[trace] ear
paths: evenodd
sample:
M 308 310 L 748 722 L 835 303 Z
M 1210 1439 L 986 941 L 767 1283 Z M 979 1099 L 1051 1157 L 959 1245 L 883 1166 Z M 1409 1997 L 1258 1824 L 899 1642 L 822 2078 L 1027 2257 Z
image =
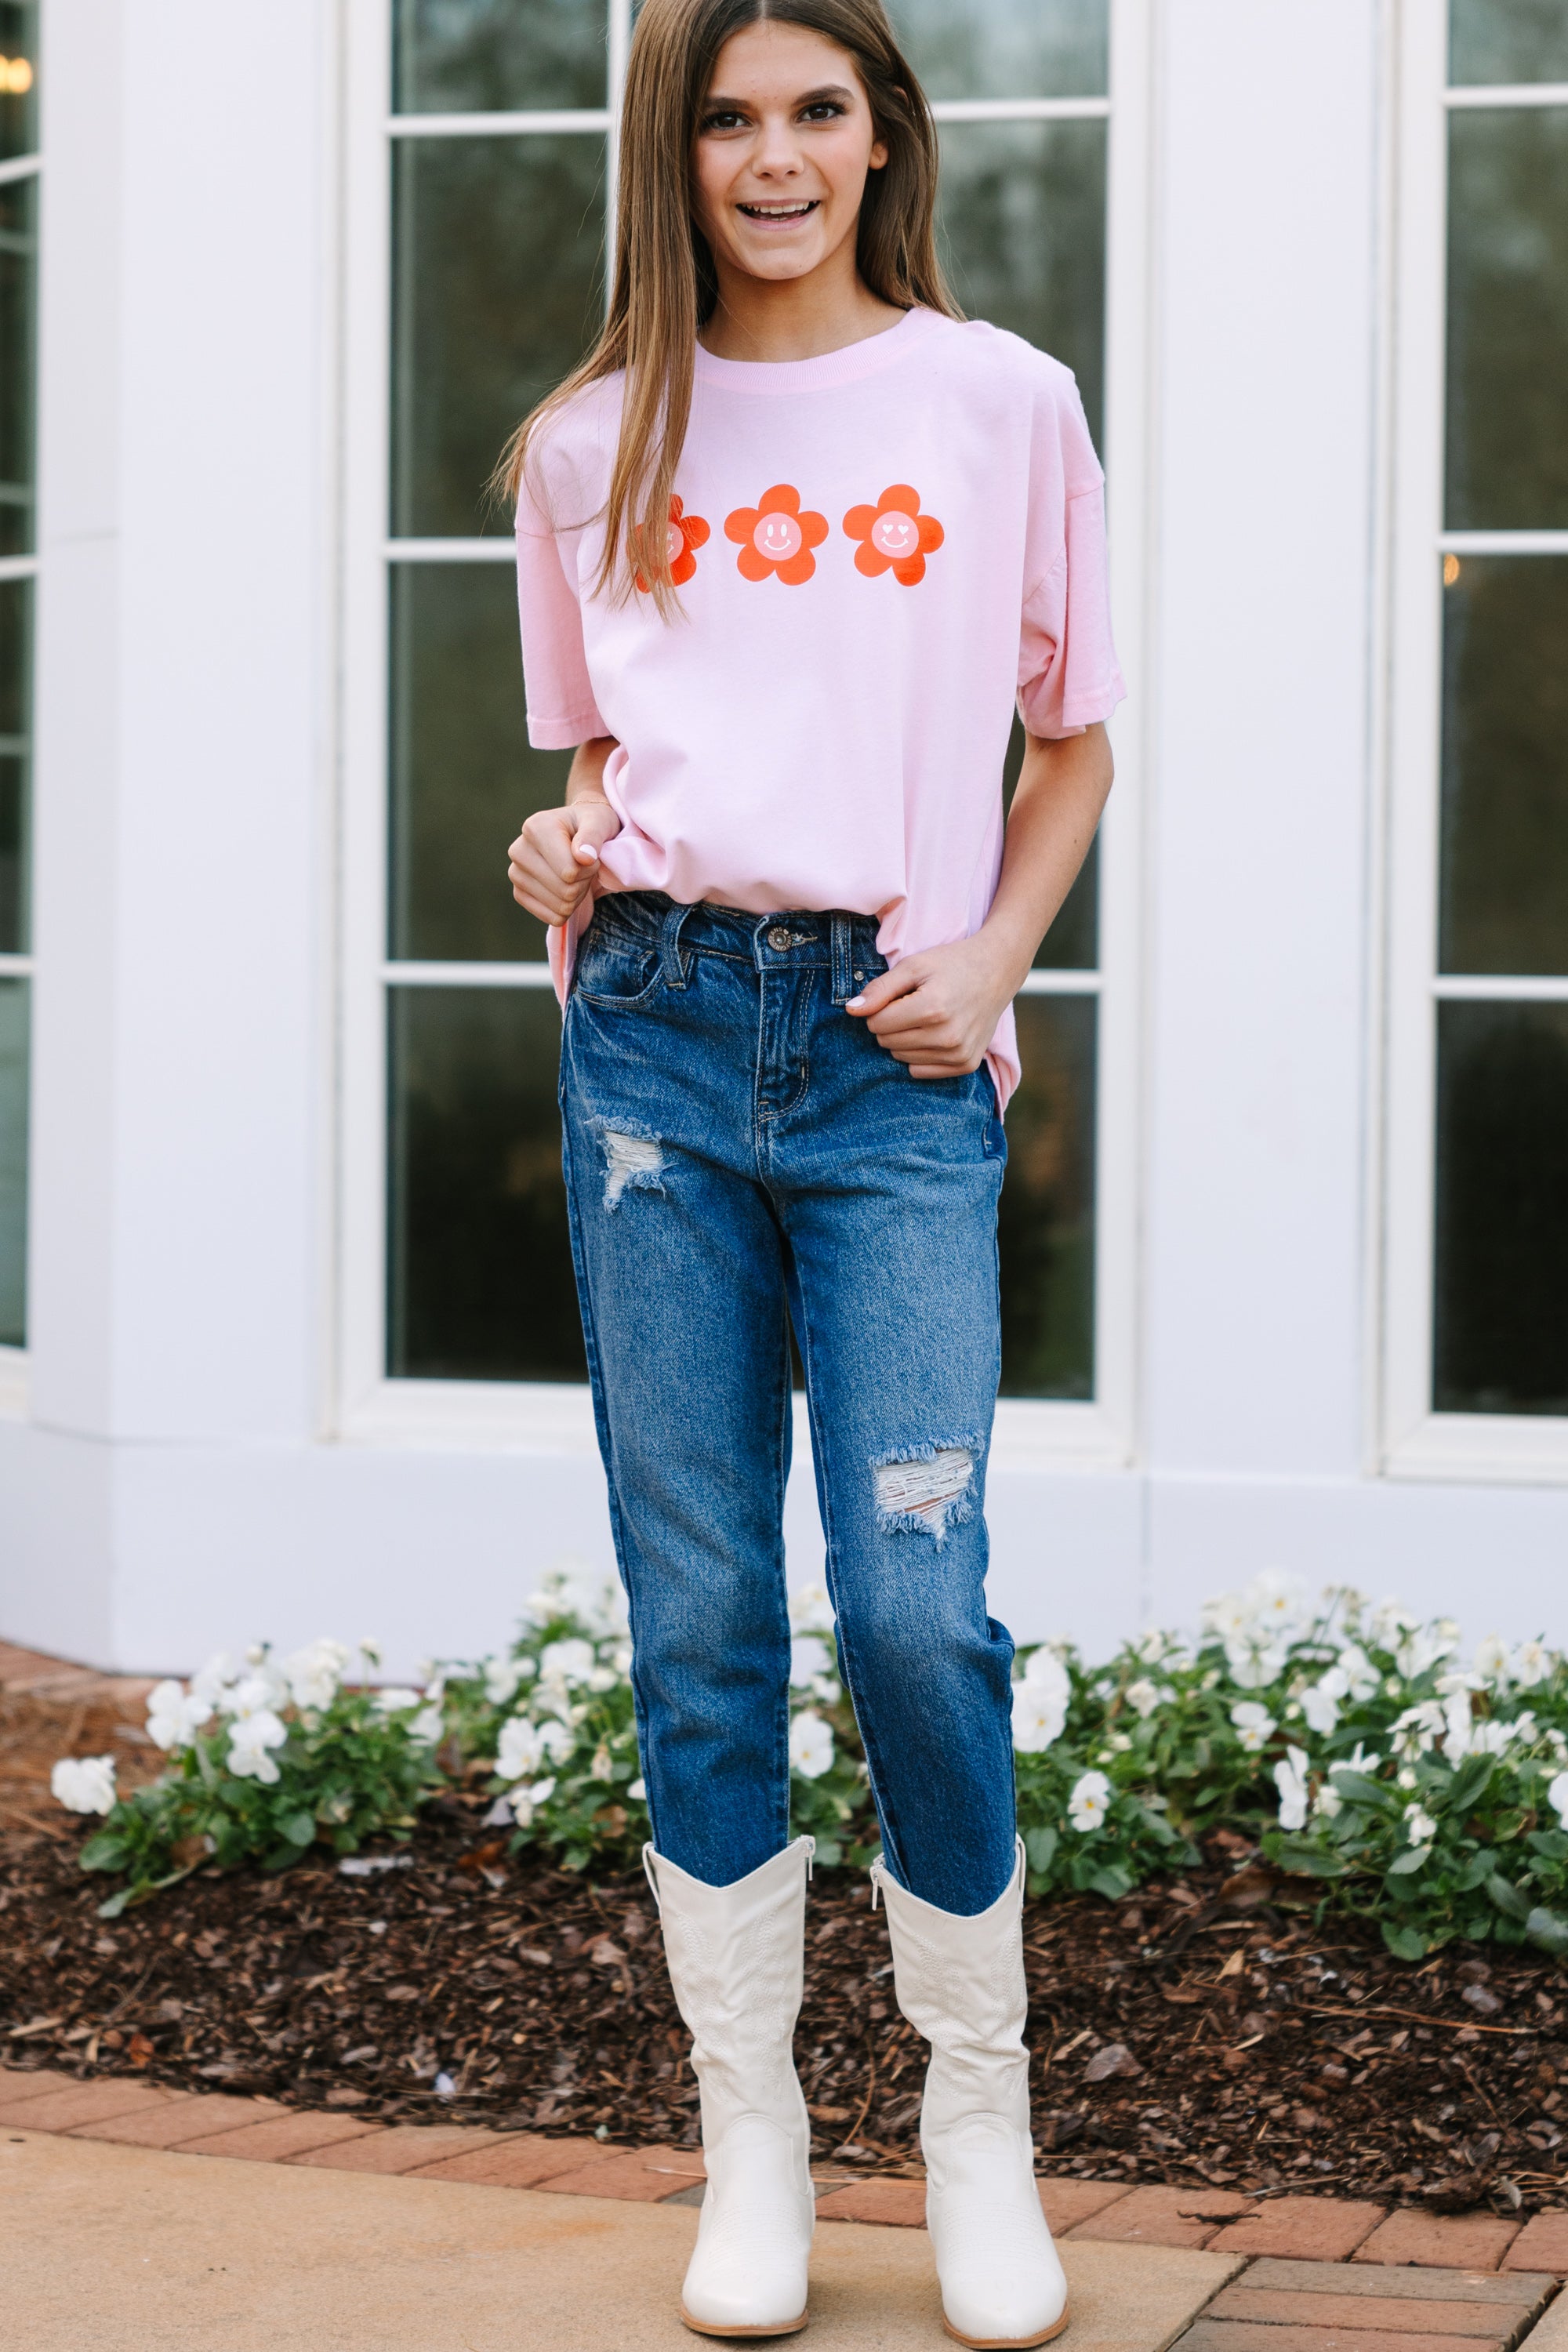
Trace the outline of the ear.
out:
M 868 160 L 868 170 L 878 170 L 884 168 L 889 159 L 889 150 L 885 142 L 879 141 L 870 149 Z

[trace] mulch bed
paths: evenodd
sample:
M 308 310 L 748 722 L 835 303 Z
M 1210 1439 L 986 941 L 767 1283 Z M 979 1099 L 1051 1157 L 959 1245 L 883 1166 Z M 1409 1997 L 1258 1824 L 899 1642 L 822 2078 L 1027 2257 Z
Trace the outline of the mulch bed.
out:
M 362 1876 L 304 1864 L 277 1878 L 203 1874 L 107 1926 L 94 1916 L 107 1885 L 76 1868 L 76 1835 L 0 1834 L 0 2047 L 10 2063 L 122 2073 L 194 2090 L 229 2089 L 394 2120 L 443 2119 L 630 2141 L 695 2144 L 697 2097 L 646 1883 L 639 1876 L 583 1878 L 508 1857 L 464 1799 L 432 1806 L 399 1866 Z M 1419 1969 L 1393 1960 L 1374 1934 L 1277 1907 L 1280 1892 L 1234 1842 L 1214 1845 L 1212 1870 L 1110 1906 L 1091 1896 L 1030 1904 L 1026 1916 L 1036 2127 L 1044 2171 L 1253 2191 L 1312 2190 L 1515 2212 L 1563 2203 L 1568 2122 L 1568 1985 L 1559 1966 L 1521 1950 L 1451 1948 Z M 809 1901 L 805 2000 L 796 2048 L 821 2160 L 892 2173 L 915 2164 L 923 2049 L 893 2003 L 886 1927 L 859 1876 L 819 1871 Z

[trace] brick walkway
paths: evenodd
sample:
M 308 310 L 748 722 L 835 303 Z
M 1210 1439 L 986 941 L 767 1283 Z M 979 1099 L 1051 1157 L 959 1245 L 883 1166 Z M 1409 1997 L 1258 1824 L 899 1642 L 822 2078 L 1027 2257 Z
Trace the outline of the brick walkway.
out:
M 1542 2214 L 1524 2224 L 1488 2213 L 1447 2217 L 1331 2199 L 1287 2196 L 1263 2201 L 1223 2192 L 1044 2178 L 1040 2199 L 1052 2228 L 1061 2238 L 1211 2250 L 1246 2259 L 1240 2270 L 1181 2339 L 1184 2352 L 1507 2352 L 1532 2332 L 1568 2273 L 1568 2211 Z M 122 2078 L 79 2081 L 64 2072 L 0 2066 L 0 2133 L 10 2127 L 193 2154 L 658 2203 L 698 2203 L 701 2195 L 701 2154 L 677 2147 L 637 2147 L 459 2126 L 376 2126 L 340 2111 L 303 2111 L 257 2098 L 178 2093 Z M 919 2179 L 855 2179 L 845 2168 L 819 2168 L 817 2210 L 823 2218 L 921 2228 L 924 2185 Z M 1555 2314 L 1538 2341 L 1568 2347 Z

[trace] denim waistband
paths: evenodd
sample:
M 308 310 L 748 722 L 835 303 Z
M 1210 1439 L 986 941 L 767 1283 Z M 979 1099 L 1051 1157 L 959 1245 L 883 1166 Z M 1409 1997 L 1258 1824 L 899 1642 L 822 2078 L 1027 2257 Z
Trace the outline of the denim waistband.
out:
M 683 986 L 690 953 L 721 955 L 763 971 L 816 968 L 832 971 L 832 1001 L 842 1003 L 887 965 L 877 945 L 878 919 L 844 910 L 793 910 L 762 915 L 704 902 L 684 905 L 658 891 L 606 893 L 596 904 L 595 922 L 644 940 L 659 949 L 669 985 Z

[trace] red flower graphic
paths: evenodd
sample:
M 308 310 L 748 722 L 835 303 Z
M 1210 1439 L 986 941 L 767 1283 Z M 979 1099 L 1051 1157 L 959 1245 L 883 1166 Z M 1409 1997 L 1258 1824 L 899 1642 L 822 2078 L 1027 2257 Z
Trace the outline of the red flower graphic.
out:
M 875 508 L 866 505 L 854 506 L 844 517 L 843 529 L 847 536 L 861 542 L 855 556 L 856 569 L 873 578 L 890 569 L 900 584 L 913 586 L 925 577 L 925 556 L 943 545 L 943 527 L 935 518 L 921 512 L 919 493 L 909 485 L 896 484 L 883 490 Z
M 784 584 L 801 584 L 812 577 L 816 565 L 811 551 L 826 539 L 829 529 L 825 516 L 801 508 L 799 491 L 785 484 L 767 488 L 755 509 L 737 509 L 725 519 L 726 537 L 741 545 L 737 569 L 747 581 L 763 582 L 773 572 Z
M 684 515 L 682 499 L 678 495 L 671 495 L 667 540 L 672 583 L 679 587 L 693 577 L 697 569 L 695 551 L 707 541 L 710 534 L 709 522 L 700 515 Z M 646 593 L 651 593 L 648 582 L 639 569 L 634 574 L 636 590 Z M 634 532 L 634 551 L 637 538 Z

